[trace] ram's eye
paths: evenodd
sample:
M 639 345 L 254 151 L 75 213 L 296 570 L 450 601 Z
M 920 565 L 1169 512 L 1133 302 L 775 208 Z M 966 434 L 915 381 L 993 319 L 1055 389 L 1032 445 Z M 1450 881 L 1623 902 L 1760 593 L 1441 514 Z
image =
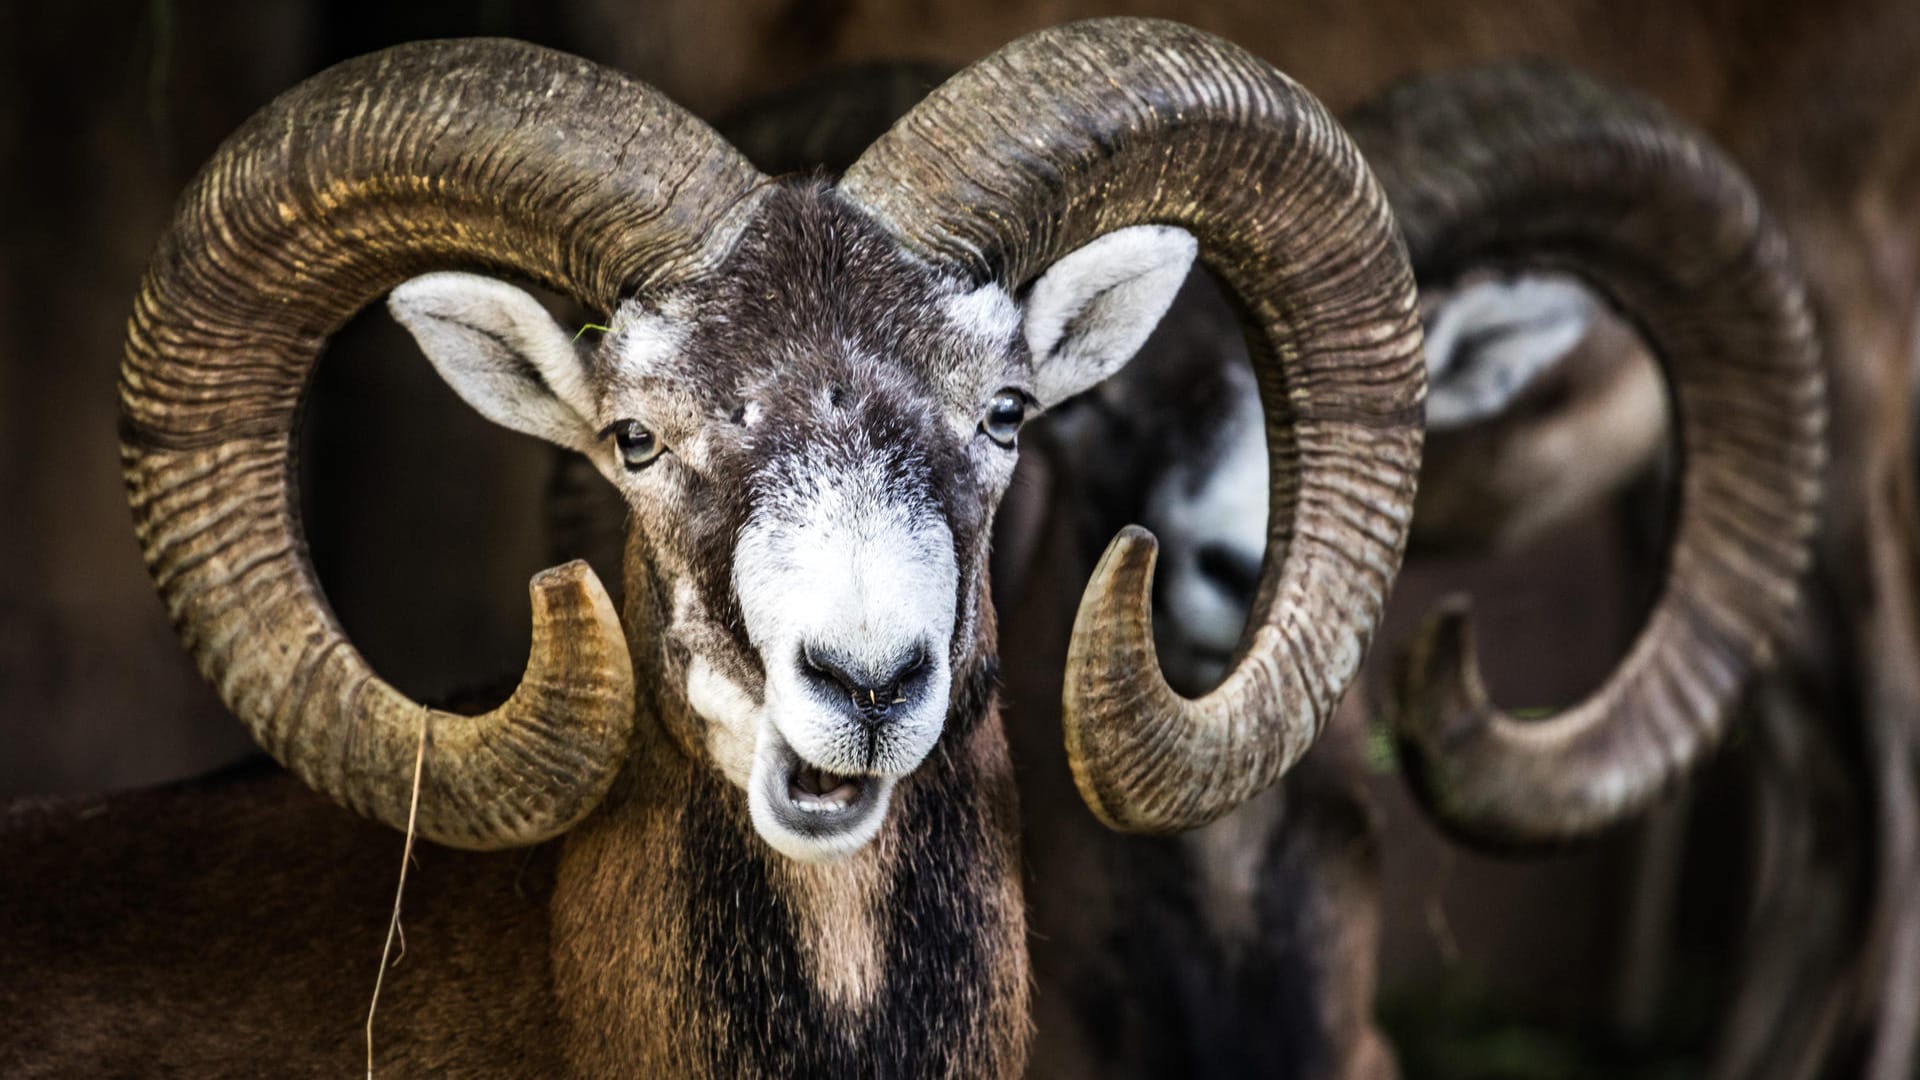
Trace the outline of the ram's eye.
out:
M 981 423 L 981 431 L 1001 446 L 1012 447 L 1015 443 L 1016 437 L 1027 415 L 1027 396 L 1016 390 L 1004 389 L 995 394 L 989 403 Z
M 637 471 L 652 463 L 663 451 L 664 447 L 654 433 L 636 421 L 630 420 L 620 420 L 609 426 L 608 431 L 613 436 L 620 462 L 630 471 Z

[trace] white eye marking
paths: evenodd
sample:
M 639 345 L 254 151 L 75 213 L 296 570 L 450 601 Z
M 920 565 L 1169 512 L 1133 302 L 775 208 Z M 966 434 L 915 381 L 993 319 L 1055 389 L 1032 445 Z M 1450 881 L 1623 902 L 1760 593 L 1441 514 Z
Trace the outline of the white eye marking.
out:
M 644 310 L 635 302 L 629 301 L 622 304 L 614 320 L 612 353 L 621 374 L 629 376 L 671 373 L 684 344 L 690 321 L 676 313 L 657 314 Z
M 1021 324 L 1019 308 L 1004 289 L 992 283 L 945 298 L 943 305 L 944 313 L 959 331 L 993 348 L 1002 348 L 1013 339 Z

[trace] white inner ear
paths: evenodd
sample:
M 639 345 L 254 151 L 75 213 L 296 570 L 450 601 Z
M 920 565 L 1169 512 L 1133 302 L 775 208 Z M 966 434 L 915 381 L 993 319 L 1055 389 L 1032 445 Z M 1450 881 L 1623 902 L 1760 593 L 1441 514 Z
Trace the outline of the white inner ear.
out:
M 1186 230 L 1168 226 L 1146 225 L 1125 228 L 1103 235 L 1056 261 L 1035 283 L 1025 303 L 1024 332 L 1034 364 L 1035 394 L 1044 408 L 1052 406 L 1098 383 L 1119 369 L 1139 350 L 1166 312 L 1190 270 L 1198 244 Z
M 594 441 L 590 423 L 593 404 L 582 361 L 567 333 L 534 297 L 517 287 L 495 279 L 467 273 L 444 272 L 420 276 L 401 284 L 389 297 L 389 311 L 410 332 L 444 380 L 474 409 L 497 424 L 576 450 L 587 451 Z
M 1517 395 L 1561 362 L 1586 336 L 1599 309 L 1594 293 L 1574 280 L 1562 277 L 1536 276 L 1511 281 L 1479 282 L 1462 288 L 1440 304 L 1429 321 L 1425 345 L 1430 381 L 1426 408 L 1428 429 L 1443 430 L 1470 425 L 1503 411 Z

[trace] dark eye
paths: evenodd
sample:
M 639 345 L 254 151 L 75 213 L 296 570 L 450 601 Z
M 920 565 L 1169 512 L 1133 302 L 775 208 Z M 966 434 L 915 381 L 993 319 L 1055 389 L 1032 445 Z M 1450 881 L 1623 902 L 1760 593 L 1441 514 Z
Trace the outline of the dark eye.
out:
M 1026 417 L 1027 407 L 1027 397 L 1017 390 L 1003 389 L 994 395 L 988 405 L 980 429 L 989 437 L 1002 446 L 1011 447 L 1015 444 L 1016 437 Z
M 635 420 L 620 420 L 609 426 L 608 431 L 613 435 L 621 463 L 630 471 L 637 471 L 652 463 L 664 449 L 655 434 Z

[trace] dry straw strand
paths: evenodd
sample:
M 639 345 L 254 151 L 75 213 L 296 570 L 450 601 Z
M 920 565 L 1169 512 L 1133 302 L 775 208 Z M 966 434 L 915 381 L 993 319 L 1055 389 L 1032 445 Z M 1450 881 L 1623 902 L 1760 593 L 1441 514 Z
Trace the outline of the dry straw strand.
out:
M 404 955 L 404 938 L 400 930 L 400 915 L 408 865 L 411 861 L 416 831 L 417 814 L 427 739 L 427 710 L 421 709 L 419 732 L 403 857 L 387 933 L 366 1022 L 367 1080 L 375 1080 L 373 1028 L 380 993 L 396 938 L 400 939 Z

